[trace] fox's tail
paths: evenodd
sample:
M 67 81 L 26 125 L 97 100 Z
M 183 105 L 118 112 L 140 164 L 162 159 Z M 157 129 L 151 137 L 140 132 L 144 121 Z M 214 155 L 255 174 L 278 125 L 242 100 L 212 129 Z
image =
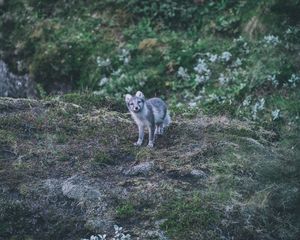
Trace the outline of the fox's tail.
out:
M 164 120 L 163 125 L 164 128 L 169 126 L 171 123 L 171 119 L 168 111 L 167 113 Z

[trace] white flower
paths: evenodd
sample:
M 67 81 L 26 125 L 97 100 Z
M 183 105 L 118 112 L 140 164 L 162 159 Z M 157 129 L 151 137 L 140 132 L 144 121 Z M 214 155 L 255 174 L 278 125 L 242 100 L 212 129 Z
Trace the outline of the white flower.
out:
M 119 225 L 114 225 L 114 228 L 115 232 L 119 232 L 122 231 L 123 228 L 118 226 Z
M 253 119 L 256 119 L 257 117 L 257 112 L 264 109 L 265 99 L 263 98 L 261 99 L 255 103 L 256 104 L 252 107 L 252 111 L 253 115 L 252 114 Z
M 100 86 L 102 86 L 106 84 L 109 80 L 109 78 L 105 77 L 104 77 L 100 80 L 99 85 Z
M 131 58 L 129 50 L 125 49 L 121 49 L 119 56 L 119 60 L 122 61 L 124 61 L 122 62 L 126 65 L 130 62 Z
M 130 55 L 129 57 L 125 57 L 124 60 L 124 64 L 128 64 L 129 63 L 131 58 L 130 59 Z
M 22 86 L 22 82 L 17 80 L 16 83 L 16 87 L 18 88 Z
M 259 110 L 263 110 L 264 109 L 265 99 L 263 98 L 259 100 L 260 101 L 256 103 L 258 103 L 257 108 Z
M 217 61 L 218 57 L 218 55 L 216 54 L 206 53 L 207 56 L 209 61 L 213 63 Z
M 236 42 L 244 42 L 244 38 L 241 36 L 240 36 L 232 41 Z
M 133 91 L 133 87 L 131 86 L 127 86 L 126 88 L 125 86 L 125 90 L 128 92 L 132 92 Z
M 197 103 L 195 102 L 189 102 L 189 107 L 192 108 L 196 107 L 197 105 Z
M 292 87 L 296 87 L 297 82 L 300 80 L 300 77 L 295 74 L 292 74 L 290 78 L 289 80 L 288 78 L 288 82 L 291 83 Z
M 233 63 L 233 67 L 238 67 L 242 65 L 242 62 L 240 58 L 237 58 L 235 62 Z
M 276 80 L 276 75 L 274 74 L 272 75 L 268 75 L 267 78 L 270 82 L 271 81 L 274 86 L 277 87 L 279 83 L 277 79 Z
M 219 57 L 216 55 L 211 55 L 209 59 L 210 61 L 214 63 L 217 59 Z
M 209 94 L 208 96 L 209 100 L 214 101 L 215 100 L 219 100 L 219 98 L 214 92 L 213 94 Z
M 125 49 L 122 49 L 121 52 L 121 56 L 128 56 L 129 54 L 129 50 Z
M 279 109 L 275 109 L 277 110 L 272 111 L 271 115 L 272 113 L 272 119 L 275 120 L 279 118 L 280 116 L 280 110 Z
M 194 68 L 195 71 L 199 74 L 205 73 L 209 74 L 210 72 L 210 70 L 208 68 L 207 64 L 206 64 L 204 59 L 199 58 L 198 61 L 197 65 Z
M 100 67 L 107 67 L 111 65 L 111 62 L 109 58 L 105 59 L 101 58 L 102 57 L 97 57 L 96 62 L 97 60 L 97 65 Z
M 249 106 L 251 102 L 251 96 L 247 96 L 244 100 L 242 104 L 244 106 Z
M 100 235 L 101 234 L 98 235 L 100 239 L 98 240 L 106 240 L 106 236 L 108 236 L 106 234 Z
M 92 235 L 90 238 L 90 240 L 99 240 L 97 236 Z
M 205 82 L 209 79 L 205 76 L 201 76 L 197 74 L 195 80 L 196 83 L 200 84 Z
M 275 46 L 280 43 L 279 37 L 277 36 L 271 35 L 267 35 L 269 36 L 265 36 L 263 39 L 263 43 L 264 41 L 265 45 L 271 45 Z
M 226 62 L 227 62 L 231 59 L 232 55 L 230 52 L 226 51 L 225 52 L 224 51 L 220 57 L 220 59 Z
M 209 80 L 211 73 L 210 69 L 208 69 L 208 67 L 204 59 L 200 58 L 199 57 L 197 64 L 194 68 L 197 74 L 196 75 L 195 82 L 198 83 L 203 83 Z M 208 52 L 207 56 L 209 54 Z
M 287 34 L 291 34 L 292 33 L 292 29 L 290 28 L 288 28 L 285 33 Z
M 229 79 L 226 77 L 225 77 L 223 73 L 221 73 L 218 79 L 220 84 L 223 85 L 229 82 Z
M 183 68 L 184 67 L 179 67 L 178 72 L 177 70 L 177 75 L 183 79 L 187 80 L 187 78 L 188 80 L 190 76 L 189 75 L 187 72 L 187 69 Z
M 119 76 L 120 75 L 122 70 L 120 69 L 117 70 L 112 72 L 112 75 L 115 76 Z

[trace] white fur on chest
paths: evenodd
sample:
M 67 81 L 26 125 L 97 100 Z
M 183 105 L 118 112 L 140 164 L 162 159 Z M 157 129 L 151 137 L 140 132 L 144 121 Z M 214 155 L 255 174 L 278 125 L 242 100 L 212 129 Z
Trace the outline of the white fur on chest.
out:
M 148 113 L 149 109 L 145 106 L 142 110 L 142 111 L 137 113 L 131 112 L 131 114 L 133 118 L 136 123 L 136 124 L 146 126 L 144 125 L 149 125 L 151 124 L 147 118 Z

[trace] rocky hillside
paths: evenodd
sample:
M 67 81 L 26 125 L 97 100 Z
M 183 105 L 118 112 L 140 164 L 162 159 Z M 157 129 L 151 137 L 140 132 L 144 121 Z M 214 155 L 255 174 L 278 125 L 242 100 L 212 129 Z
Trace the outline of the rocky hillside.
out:
M 96 234 L 107 234 L 109 240 L 114 234 L 114 225 L 122 226 L 125 234 L 130 234 L 133 239 L 296 239 L 299 234 L 299 136 L 292 124 L 287 127 L 285 133 L 289 138 L 262 127 L 253 122 L 235 120 L 225 117 L 209 117 L 199 113 L 195 114 L 183 113 L 173 116 L 173 122 L 164 135 L 158 138 L 154 150 L 143 146 L 139 148 L 132 146 L 137 136 L 136 127 L 128 114 L 112 102 L 100 100 L 93 105 L 92 97 L 85 102 L 83 95 L 78 102 L 62 99 L 39 101 L 22 99 L 0 98 L 0 239 L 75 239 L 88 238 Z

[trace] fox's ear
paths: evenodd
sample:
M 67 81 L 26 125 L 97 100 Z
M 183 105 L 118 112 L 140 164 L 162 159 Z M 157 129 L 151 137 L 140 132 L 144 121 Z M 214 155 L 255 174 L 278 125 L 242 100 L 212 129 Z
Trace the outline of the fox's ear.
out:
M 136 94 L 137 97 L 144 99 L 145 98 L 144 94 L 140 91 L 137 91 Z
M 130 94 L 126 94 L 125 99 L 125 101 L 127 104 L 132 97 Z

